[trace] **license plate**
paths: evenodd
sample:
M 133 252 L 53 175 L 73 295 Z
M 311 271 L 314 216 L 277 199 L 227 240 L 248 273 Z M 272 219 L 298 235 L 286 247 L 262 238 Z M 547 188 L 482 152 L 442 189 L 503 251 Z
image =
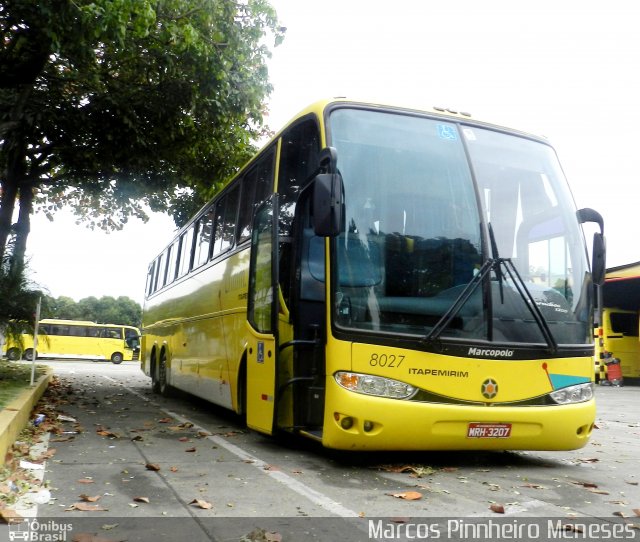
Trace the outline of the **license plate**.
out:
M 512 425 L 511 424 L 497 423 L 477 423 L 469 423 L 467 433 L 467 438 L 510 438 Z

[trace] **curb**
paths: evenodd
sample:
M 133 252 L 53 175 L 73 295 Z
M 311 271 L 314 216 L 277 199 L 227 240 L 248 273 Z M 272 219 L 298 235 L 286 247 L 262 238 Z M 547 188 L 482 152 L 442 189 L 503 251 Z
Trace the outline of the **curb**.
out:
M 5 456 L 17 438 L 20 433 L 27 425 L 31 412 L 47 388 L 53 375 L 53 370 L 47 366 L 45 374 L 38 378 L 33 387 L 30 387 L 19 394 L 19 396 L 8 404 L 0 413 L 0 466 L 4 465 Z

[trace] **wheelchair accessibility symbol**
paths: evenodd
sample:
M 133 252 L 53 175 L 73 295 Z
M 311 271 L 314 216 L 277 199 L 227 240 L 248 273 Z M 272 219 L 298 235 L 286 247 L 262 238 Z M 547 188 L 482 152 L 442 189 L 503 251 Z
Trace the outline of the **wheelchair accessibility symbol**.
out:
M 438 133 L 440 138 L 444 140 L 456 141 L 458 137 L 455 127 L 447 125 L 440 124 L 438 127 Z

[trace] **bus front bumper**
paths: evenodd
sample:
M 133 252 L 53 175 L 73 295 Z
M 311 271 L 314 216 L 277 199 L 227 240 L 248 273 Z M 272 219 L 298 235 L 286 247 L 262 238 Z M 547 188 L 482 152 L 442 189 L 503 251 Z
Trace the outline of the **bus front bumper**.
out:
M 323 445 L 330 448 L 350 450 L 569 450 L 581 448 L 587 444 L 594 426 L 595 416 L 595 401 L 555 406 L 497 406 L 444 404 L 387 399 L 350 392 L 334 384 L 328 386 L 325 407 L 324 429 L 322 439 Z

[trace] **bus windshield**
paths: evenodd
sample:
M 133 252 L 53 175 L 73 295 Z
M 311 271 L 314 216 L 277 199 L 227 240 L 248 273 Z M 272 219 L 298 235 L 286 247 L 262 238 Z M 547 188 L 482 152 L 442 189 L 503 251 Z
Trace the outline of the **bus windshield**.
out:
M 483 279 L 447 321 L 440 338 L 531 344 L 546 343 L 540 319 L 558 345 L 584 345 L 590 343 L 590 307 L 591 283 L 581 231 L 575 216 L 575 207 L 553 149 L 543 142 L 473 124 L 461 124 L 441 119 L 362 109 L 339 108 L 332 111 L 329 118 L 330 145 L 337 149 L 338 165 L 345 187 L 345 231 L 335 240 L 333 266 L 334 323 L 337 327 L 367 333 L 425 336 L 437 325 L 489 258 L 508 260 L 515 276 L 496 268 Z M 532 313 L 533 302 L 541 318 L 536 319 Z

